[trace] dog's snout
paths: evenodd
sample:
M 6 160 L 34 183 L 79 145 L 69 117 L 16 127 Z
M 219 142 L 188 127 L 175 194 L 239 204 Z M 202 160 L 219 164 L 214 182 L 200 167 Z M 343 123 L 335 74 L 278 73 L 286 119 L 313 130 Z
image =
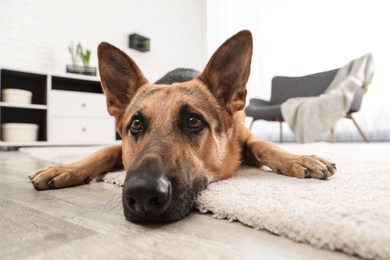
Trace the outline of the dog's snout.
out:
M 138 176 L 129 178 L 128 183 L 124 189 L 124 197 L 129 208 L 134 214 L 157 214 L 165 210 L 170 201 L 171 197 L 171 184 L 167 177 L 163 174 L 155 178 L 155 176 L 151 176 L 145 173 Z
M 126 179 L 123 186 L 123 195 L 122 199 L 124 214 L 127 220 L 134 222 L 154 221 L 162 223 L 176 221 L 184 217 L 192 210 L 198 194 L 206 187 L 208 182 L 206 177 L 193 178 L 180 163 L 176 163 L 174 167 L 167 165 L 167 158 L 159 155 L 162 153 L 151 153 L 141 154 L 141 155 L 127 172 Z

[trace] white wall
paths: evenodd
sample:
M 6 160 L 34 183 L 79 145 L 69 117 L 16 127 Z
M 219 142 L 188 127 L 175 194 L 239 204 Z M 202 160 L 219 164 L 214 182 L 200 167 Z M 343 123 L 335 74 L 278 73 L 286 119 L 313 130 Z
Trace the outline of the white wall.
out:
M 86 0 L 49 0 L 0 0 L 0 66 L 14 69 L 56 74 L 64 74 L 66 65 L 72 62 L 67 48 L 70 42 L 76 43 L 80 41 L 82 45 L 91 50 L 91 66 L 97 66 L 96 48 L 101 41 L 107 41 L 128 53 L 138 64 L 145 75 L 150 81 L 154 81 L 169 71 L 177 67 L 189 67 L 202 70 L 207 61 L 207 52 L 205 10 L 206 6 L 203 0 Z M 151 52 L 144 53 L 128 48 L 128 36 L 135 32 L 150 38 L 151 42 Z

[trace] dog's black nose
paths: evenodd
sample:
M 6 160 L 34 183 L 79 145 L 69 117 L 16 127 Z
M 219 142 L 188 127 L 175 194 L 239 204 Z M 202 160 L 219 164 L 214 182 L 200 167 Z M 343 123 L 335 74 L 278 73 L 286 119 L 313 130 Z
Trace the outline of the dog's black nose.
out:
M 165 174 L 164 174 L 159 165 L 159 161 L 149 159 L 144 161 L 143 166 L 133 171 L 129 172 L 129 177 L 124 184 L 123 191 L 123 198 L 125 214 L 129 220 L 140 221 L 154 218 L 165 210 L 169 205 L 171 201 L 172 191 L 171 183 Z

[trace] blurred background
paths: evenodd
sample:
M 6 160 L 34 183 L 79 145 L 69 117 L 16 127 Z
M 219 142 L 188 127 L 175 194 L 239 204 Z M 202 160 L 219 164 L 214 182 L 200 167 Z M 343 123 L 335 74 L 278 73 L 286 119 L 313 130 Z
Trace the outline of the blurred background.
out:
M 178 67 L 186 67 L 202 70 L 215 49 L 224 41 L 239 30 L 248 29 L 253 33 L 254 49 L 251 75 L 248 84 L 248 100 L 255 97 L 268 100 L 270 96 L 272 77 L 278 75 L 299 76 L 338 68 L 367 53 L 373 53 L 376 61 L 376 73 L 365 97 L 361 109 L 354 117 L 371 141 L 390 141 L 390 115 L 387 108 L 390 96 L 389 76 L 390 72 L 390 39 L 388 35 L 390 20 L 390 0 L 329 0 L 325 1 L 295 0 L 147 0 L 86 0 L 82 1 L 2 0 L 0 4 L 0 67 L 50 74 L 64 74 L 66 65 L 71 64 L 71 58 L 67 47 L 72 43 L 80 43 L 91 51 L 91 66 L 97 67 L 96 47 L 102 41 L 107 41 L 128 53 L 133 58 L 150 81 L 155 81 L 167 72 Z M 279 141 L 279 124 L 275 122 L 265 122 L 257 121 L 252 129 L 256 136 L 266 140 Z M 337 141 L 361 141 L 361 137 L 350 120 L 342 119 L 335 126 Z M 129 34 L 137 33 L 150 39 L 150 52 L 141 52 L 129 48 Z M 294 141 L 294 136 L 284 122 L 284 141 Z M 329 140 L 328 132 L 320 139 Z

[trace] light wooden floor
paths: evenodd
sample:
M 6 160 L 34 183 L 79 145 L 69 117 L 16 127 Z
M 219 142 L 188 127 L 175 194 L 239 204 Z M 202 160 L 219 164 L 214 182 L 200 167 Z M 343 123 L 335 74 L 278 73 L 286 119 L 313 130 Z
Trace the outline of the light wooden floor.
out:
M 305 244 L 299 244 L 263 231 L 257 231 L 238 223 L 214 219 L 209 215 L 201 214 L 195 211 L 183 220 L 178 222 L 164 225 L 151 224 L 139 225 L 127 222 L 122 214 L 121 190 L 110 184 L 99 182 L 77 187 L 59 190 L 39 191 L 34 190 L 27 177 L 31 171 L 45 166 L 43 163 L 15 151 L 0 151 L 0 259 L 166 259 L 312 259 L 354 259 L 341 253 L 317 249 Z

